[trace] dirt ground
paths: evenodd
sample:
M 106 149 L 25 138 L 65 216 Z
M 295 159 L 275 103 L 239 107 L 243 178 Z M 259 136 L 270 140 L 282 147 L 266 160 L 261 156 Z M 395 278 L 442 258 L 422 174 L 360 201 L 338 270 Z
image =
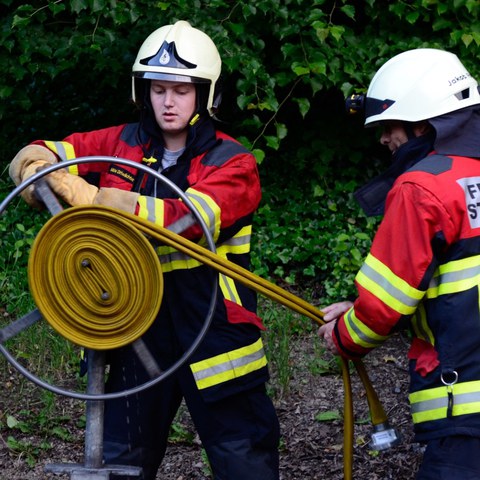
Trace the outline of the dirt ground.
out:
M 293 373 L 288 392 L 275 401 L 282 430 L 280 453 L 281 480 L 343 480 L 343 420 L 319 421 L 318 415 L 343 411 L 343 384 L 339 375 L 320 375 L 311 367 L 315 357 L 312 338 L 307 335 L 293 341 L 291 356 Z M 401 436 L 401 444 L 383 452 L 372 451 L 368 444 L 372 428 L 368 420 L 368 408 L 364 392 L 356 374 L 352 372 L 355 416 L 353 478 L 365 480 L 412 480 L 421 458 L 421 447 L 412 442 L 412 430 L 407 401 L 408 379 L 406 368 L 406 345 L 401 337 L 395 336 L 365 359 L 367 369 L 390 420 Z M 52 427 L 51 436 L 39 435 L 35 432 L 9 428 L 7 420 L 9 416 L 20 417 L 23 409 L 33 410 L 38 407 L 42 393 L 0 358 L 0 480 L 34 480 L 69 477 L 46 474 L 44 468 L 46 464 L 68 462 L 83 464 L 84 430 L 76 425 L 84 412 L 84 403 L 64 397 L 54 397 L 54 406 L 59 416 L 65 416 L 64 428 L 70 432 L 69 438 L 59 438 Z M 164 480 L 208 480 L 210 477 L 197 440 L 172 443 L 156 479 Z M 186 430 L 194 433 L 188 414 L 184 411 L 177 421 Z M 24 447 L 19 449 L 8 440 L 12 435 L 17 442 L 23 442 Z M 272 383 L 276 382 L 276 372 L 272 372 Z

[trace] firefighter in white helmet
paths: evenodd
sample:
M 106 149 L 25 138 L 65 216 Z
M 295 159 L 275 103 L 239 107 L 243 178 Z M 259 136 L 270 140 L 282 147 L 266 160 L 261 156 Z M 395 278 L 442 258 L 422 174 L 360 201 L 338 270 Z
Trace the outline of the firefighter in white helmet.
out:
M 442 50 L 425 48 L 407 51 L 392 58 L 381 67 L 373 78 L 363 102 L 354 97 L 354 107 L 365 106 L 365 125 L 382 127 L 381 142 L 392 152 L 392 164 L 388 170 L 359 191 L 356 196 L 368 214 L 384 214 L 370 251 L 356 278 L 358 295 L 354 302 L 343 301 L 324 308 L 326 324 L 318 331 L 330 350 L 347 358 L 360 358 L 382 343 L 396 330 L 407 327 L 413 332 L 409 353 L 411 382 L 409 399 L 417 442 L 426 443 L 426 451 L 416 480 L 460 480 L 480 478 L 480 267 L 480 95 L 478 83 L 454 54 Z
M 10 175 L 18 185 L 43 165 L 84 156 L 116 156 L 148 164 L 180 187 L 198 208 L 217 244 L 218 254 L 248 269 L 252 216 L 259 203 L 261 195 L 257 166 L 254 156 L 234 139 L 217 129 L 212 117 L 218 107 L 219 95 L 217 87 L 222 62 L 215 45 L 208 36 L 184 20 L 156 29 L 141 46 L 132 70 L 132 95 L 141 112 L 140 122 L 84 133 L 75 133 L 58 142 L 39 140 L 23 148 L 10 164 Z M 211 326 L 202 342 L 186 364 L 165 380 L 139 394 L 106 402 L 104 454 L 106 464 L 125 464 L 143 467 L 143 480 L 154 480 L 166 449 L 170 427 L 183 398 L 205 449 L 215 480 L 278 480 L 279 424 L 273 405 L 265 390 L 268 372 L 261 336 L 262 321 L 256 314 L 256 293 L 221 275 L 219 279 L 219 295 Z M 119 208 L 166 227 L 189 213 L 187 206 L 168 187 L 136 169 L 126 166 L 101 163 L 83 163 L 51 173 L 46 178 L 52 189 L 70 205 L 99 204 Z M 164 274 L 164 294 L 158 318 L 142 338 L 161 369 L 167 369 L 187 351 L 202 327 L 209 308 L 212 272 L 189 257 L 160 246 L 158 250 Z M 150 380 L 131 346 L 110 351 L 107 391 L 121 391 Z M 204 232 L 196 223 L 182 234 L 200 243 Z M 31 187 L 22 194 L 28 203 L 39 206 Z

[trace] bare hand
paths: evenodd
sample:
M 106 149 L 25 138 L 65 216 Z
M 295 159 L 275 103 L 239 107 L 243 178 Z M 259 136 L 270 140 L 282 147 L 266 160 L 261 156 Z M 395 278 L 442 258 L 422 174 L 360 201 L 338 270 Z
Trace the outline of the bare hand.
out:
M 339 353 L 335 344 L 333 340 L 333 330 L 335 326 L 336 321 L 332 321 L 325 324 L 320 327 L 318 334 L 324 341 L 326 347 L 332 354 L 338 355 Z
M 341 301 L 343 302 L 338 302 L 330 305 L 322 309 L 324 316 L 323 318 L 325 322 L 329 322 L 333 320 L 337 320 L 341 316 L 348 310 L 353 306 L 353 303 L 349 301 Z
M 334 354 L 338 355 L 339 353 L 335 343 L 333 339 L 333 331 L 335 324 L 339 317 L 345 313 L 349 309 L 350 309 L 353 303 L 349 301 L 343 301 L 328 306 L 323 309 L 325 324 L 320 327 L 318 334 L 324 341 L 327 349 Z

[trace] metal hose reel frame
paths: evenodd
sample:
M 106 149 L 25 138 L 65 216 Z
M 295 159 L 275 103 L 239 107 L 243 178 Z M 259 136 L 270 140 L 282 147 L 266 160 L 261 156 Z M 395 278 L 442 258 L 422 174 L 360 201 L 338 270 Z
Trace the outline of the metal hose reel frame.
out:
M 14 368 L 31 381 L 39 386 L 56 394 L 82 400 L 108 400 L 123 397 L 134 394 L 149 388 L 157 384 L 173 374 L 177 369 L 184 365 L 197 349 L 203 340 L 211 324 L 215 311 L 218 292 L 218 285 L 216 273 L 212 272 L 212 286 L 209 307 L 202 326 L 197 336 L 184 354 L 166 370 L 161 373 L 155 378 L 134 387 L 116 392 L 96 394 L 81 393 L 59 387 L 44 381 L 20 364 L 4 345 L 0 342 L 0 351 Z M 215 244 L 207 225 L 196 207 L 182 190 L 167 178 L 161 174 L 147 166 L 127 159 L 109 156 L 86 156 L 67 161 L 63 161 L 45 168 L 17 186 L 0 204 L 0 216 L 4 213 L 9 203 L 26 188 L 50 173 L 59 169 L 79 164 L 99 162 L 120 164 L 135 168 L 155 177 L 181 198 L 195 218 L 204 233 L 209 250 L 214 253 L 216 252 Z M 48 187 L 44 194 L 50 197 L 51 203 L 50 212 L 54 215 L 62 210 L 61 205 Z M 31 326 L 37 319 L 34 311 L 29 314 L 32 319 Z

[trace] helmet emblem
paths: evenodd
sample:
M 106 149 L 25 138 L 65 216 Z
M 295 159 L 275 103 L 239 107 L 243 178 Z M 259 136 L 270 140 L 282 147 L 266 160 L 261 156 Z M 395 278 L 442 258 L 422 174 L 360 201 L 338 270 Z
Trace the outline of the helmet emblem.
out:
M 173 42 L 169 43 L 164 41 L 156 54 L 146 58 L 141 59 L 139 63 L 143 65 L 153 66 L 155 67 L 159 65 L 170 67 L 176 69 L 191 69 L 196 68 L 196 65 L 181 58 L 176 50 L 175 43 Z
M 164 49 L 159 58 L 159 63 L 162 65 L 167 65 L 170 61 L 170 56 L 166 49 Z

